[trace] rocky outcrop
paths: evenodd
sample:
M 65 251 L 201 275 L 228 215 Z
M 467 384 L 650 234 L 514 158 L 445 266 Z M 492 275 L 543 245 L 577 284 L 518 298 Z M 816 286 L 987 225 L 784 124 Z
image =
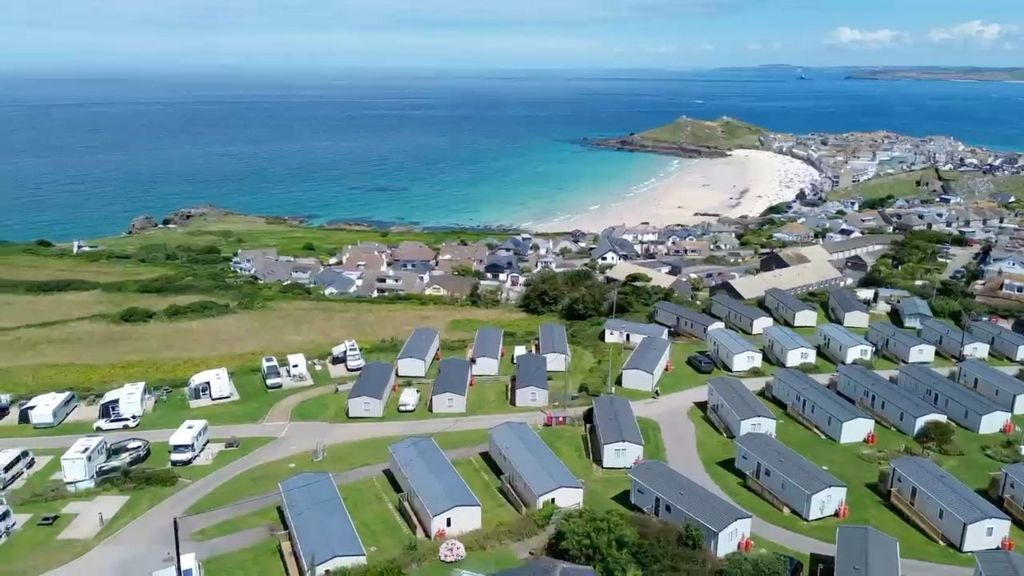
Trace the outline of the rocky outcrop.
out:
M 126 233 L 130 235 L 141 233 L 154 228 L 157 226 L 157 221 L 153 216 L 147 215 L 141 215 L 132 219 L 130 226 Z
M 686 144 L 673 144 L 661 142 L 655 142 L 632 135 L 625 137 L 584 141 L 587 145 L 599 148 L 626 151 L 662 154 L 686 158 L 719 158 L 726 157 L 730 154 L 724 150 Z
M 226 214 L 226 211 L 210 206 L 205 207 L 189 208 L 177 210 L 169 214 L 163 218 L 161 225 L 166 226 L 181 226 L 185 225 L 194 219 L 202 216 Z

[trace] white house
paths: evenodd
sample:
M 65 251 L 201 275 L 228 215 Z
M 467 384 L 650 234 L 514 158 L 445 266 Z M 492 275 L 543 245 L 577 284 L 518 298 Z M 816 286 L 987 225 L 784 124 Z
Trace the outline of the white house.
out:
M 400 498 L 410 506 L 421 525 L 430 538 L 443 539 L 480 529 L 482 525 L 482 509 L 479 501 L 432 437 L 409 437 L 390 446 L 389 469 L 402 491 Z
M 874 419 L 842 399 L 824 385 L 802 372 L 790 369 L 780 369 L 774 374 L 771 387 L 772 396 L 830 438 L 841 444 L 863 442 L 874 430 Z
M 1010 518 L 977 493 L 927 458 L 905 456 L 890 460 L 890 476 L 887 489 L 924 517 L 953 547 L 962 552 L 997 549 L 1009 534 L 1011 523 Z
M 702 340 L 706 339 L 707 333 L 712 330 L 725 329 L 725 323 L 708 315 L 695 310 L 666 301 L 662 301 L 655 304 L 654 311 L 654 321 L 667 327 L 677 334 L 692 336 Z
M 645 443 L 629 401 L 621 396 L 603 395 L 594 399 L 591 414 L 590 438 L 591 452 L 603 468 L 630 468 L 643 459 Z
M 762 433 L 775 436 L 777 423 L 775 415 L 740 380 L 729 377 L 718 377 L 710 380 L 707 385 L 707 409 L 711 418 L 719 421 L 729 435 L 736 437 L 749 433 Z
M 972 358 L 987 359 L 989 351 L 989 345 L 971 335 L 947 323 L 937 319 L 925 319 L 921 324 L 920 337 L 927 342 L 933 344 L 940 353 L 957 360 Z
M 999 432 L 1011 418 L 1009 411 L 1000 408 L 985 397 L 940 375 L 932 369 L 918 365 L 907 365 L 899 367 L 897 375 L 897 384 L 916 393 L 929 403 L 942 411 L 955 423 L 978 434 L 990 434 Z
M 612 318 L 605 321 L 603 335 L 605 343 L 620 343 L 629 346 L 635 346 L 648 337 L 668 339 L 668 329 L 662 325 L 635 322 Z
M 541 356 L 531 353 L 521 354 L 516 359 L 516 372 L 512 379 L 512 399 L 515 406 L 520 407 L 546 407 L 549 402 L 549 385 L 547 377 L 547 369 L 546 360 Z
M 398 377 L 426 377 L 429 368 L 438 353 L 440 344 L 440 335 L 436 329 L 427 327 L 419 327 L 414 330 L 404 344 L 398 356 L 396 364 L 396 369 Z
M 837 323 L 845 327 L 867 328 L 869 324 L 869 314 L 867 306 L 863 303 L 848 289 L 834 289 L 829 292 L 828 303 L 829 316 Z
M 382 418 L 389 398 L 395 386 L 395 380 L 394 365 L 380 362 L 370 362 L 365 365 L 349 393 L 347 401 L 347 413 L 350 418 Z
M 503 329 L 494 327 L 484 327 L 477 330 L 471 353 L 472 371 L 473 375 L 488 376 L 499 376 L 501 360 L 504 355 L 503 348 Z
M 518 422 L 506 422 L 492 428 L 489 433 L 489 455 L 501 470 L 506 480 L 522 503 L 528 508 L 539 509 L 546 505 L 552 505 L 558 508 L 578 508 L 583 505 L 584 489 L 579 480 L 527 423 Z
M 96 484 L 97 474 L 97 467 L 106 462 L 109 456 L 109 443 L 101 436 L 86 436 L 77 439 L 72 445 L 61 457 L 61 475 L 67 489 L 71 491 L 75 491 L 94 488 Z
M 471 365 L 469 361 L 461 358 L 447 358 L 440 361 L 438 375 L 434 382 L 431 393 L 430 404 L 431 411 L 435 413 L 465 413 L 467 408 L 469 389 L 473 377 L 471 373 Z
M 293 476 L 279 484 L 281 506 L 288 528 L 288 536 L 302 575 L 323 576 L 367 564 L 366 550 L 357 532 L 338 487 L 329 472 L 304 472 Z
M 809 521 L 836 515 L 840 507 L 847 499 L 847 485 L 821 467 L 808 460 L 772 437 L 765 434 L 745 434 L 736 438 L 737 452 L 734 465 L 743 474 L 800 517 Z
M 935 347 L 911 333 L 899 329 L 891 323 L 876 322 L 871 324 L 865 338 L 873 345 L 880 355 L 889 357 L 903 363 L 912 363 L 929 364 L 934 361 L 935 353 Z
M 874 348 L 871 343 L 837 324 L 828 323 L 819 327 L 817 333 L 819 343 L 822 352 L 837 364 L 850 364 L 858 360 L 871 361 Z
M 145 381 L 125 384 L 118 388 L 106 392 L 100 400 L 99 413 L 99 418 L 132 417 L 143 417 L 149 393 Z
M 919 329 L 923 321 L 934 317 L 926 301 L 917 297 L 908 297 L 900 300 L 898 308 L 901 324 L 905 328 Z
M 856 404 L 912 438 L 930 421 L 947 422 L 947 417 L 942 411 L 923 400 L 920 396 L 905 388 L 898 386 L 867 368 L 855 365 L 838 367 L 837 391 Z
M 1024 335 L 1015 332 L 992 322 L 978 321 L 971 321 L 968 326 L 968 332 L 973 336 L 990 345 L 990 352 L 994 352 L 1000 356 L 1016 362 L 1024 361 Z
M 621 377 L 621 383 L 624 388 L 652 392 L 657 388 L 659 381 L 669 362 L 671 342 L 662 338 L 649 337 L 644 339 L 632 352 L 623 367 Z
M 816 363 L 816 349 L 802 337 L 792 329 L 777 325 L 766 328 L 764 332 L 765 352 L 772 361 L 783 367 L 794 367 L 806 364 L 812 365 Z
M 1024 382 L 1014 376 L 996 368 L 980 360 L 970 359 L 959 363 L 956 378 L 958 383 L 973 390 L 986 397 L 996 405 L 1012 414 L 1024 414 Z
M 764 307 L 769 310 L 775 319 L 794 327 L 812 327 L 817 325 L 818 314 L 816 309 L 808 303 L 801 300 L 793 294 L 778 288 L 768 288 L 764 294 Z
M 629 473 L 631 481 L 630 503 L 658 519 L 683 527 L 688 525 L 695 526 L 702 532 L 705 547 L 716 556 L 721 557 L 739 550 L 742 542 L 752 534 L 752 518 L 751 514 L 720 497 L 660 461 L 650 460 L 635 466 Z
M 719 365 L 732 372 L 745 372 L 755 368 L 760 368 L 762 364 L 762 353 L 754 345 L 732 330 L 722 329 L 708 332 L 707 341 L 710 353 Z
M 762 334 L 765 328 L 772 325 L 773 321 L 770 315 L 754 307 L 723 294 L 718 294 L 711 299 L 711 313 L 722 319 L 728 324 L 749 334 Z
M 539 348 L 538 353 L 546 359 L 548 372 L 564 372 L 568 370 L 571 359 L 571 350 L 568 343 L 566 331 L 564 325 L 552 323 L 547 323 L 540 326 L 539 331 Z

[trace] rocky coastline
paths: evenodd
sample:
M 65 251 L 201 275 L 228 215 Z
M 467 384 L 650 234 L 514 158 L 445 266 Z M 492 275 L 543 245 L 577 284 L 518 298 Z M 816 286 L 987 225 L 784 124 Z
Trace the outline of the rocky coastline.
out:
M 673 144 L 662 142 L 654 142 L 631 134 L 623 137 L 600 139 L 584 139 L 583 144 L 589 147 L 611 150 L 658 154 L 691 159 L 710 158 L 721 158 L 729 156 L 729 152 L 725 150 L 683 143 Z

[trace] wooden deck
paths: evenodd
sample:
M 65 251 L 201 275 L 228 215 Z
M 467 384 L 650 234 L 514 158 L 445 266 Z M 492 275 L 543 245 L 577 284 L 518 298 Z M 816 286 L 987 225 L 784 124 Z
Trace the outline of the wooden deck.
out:
M 796 421 L 823 439 L 828 437 L 812 422 L 801 414 L 799 410 L 793 404 L 786 404 L 786 413 L 791 416 Z
M 939 529 L 934 524 L 918 511 L 895 490 L 889 490 L 889 502 L 904 516 L 915 523 L 923 532 L 938 543 L 944 545 L 946 544 L 946 540 Z
M 791 513 L 791 509 L 781 500 L 776 496 L 767 488 L 751 476 L 747 476 L 745 482 L 747 487 L 767 501 L 782 512 L 787 515 Z
M 725 437 L 732 438 L 732 435 L 727 427 L 715 410 L 714 410 L 709 406 L 706 410 L 706 412 L 708 419 L 719 432 Z
M 279 540 L 279 550 L 285 566 L 287 576 L 305 576 L 301 571 L 297 562 L 291 542 L 286 533 Z

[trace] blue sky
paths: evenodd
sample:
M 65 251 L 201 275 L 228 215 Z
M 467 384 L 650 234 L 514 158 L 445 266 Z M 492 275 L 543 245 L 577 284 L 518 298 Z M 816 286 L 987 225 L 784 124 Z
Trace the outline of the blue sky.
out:
M 238 68 L 299 70 L 393 67 L 454 68 L 684 68 L 783 63 L 806 65 L 1024 65 L 1024 0 L 969 2 L 958 0 L 5 0 L 0 25 L 0 70 L 77 70 Z

